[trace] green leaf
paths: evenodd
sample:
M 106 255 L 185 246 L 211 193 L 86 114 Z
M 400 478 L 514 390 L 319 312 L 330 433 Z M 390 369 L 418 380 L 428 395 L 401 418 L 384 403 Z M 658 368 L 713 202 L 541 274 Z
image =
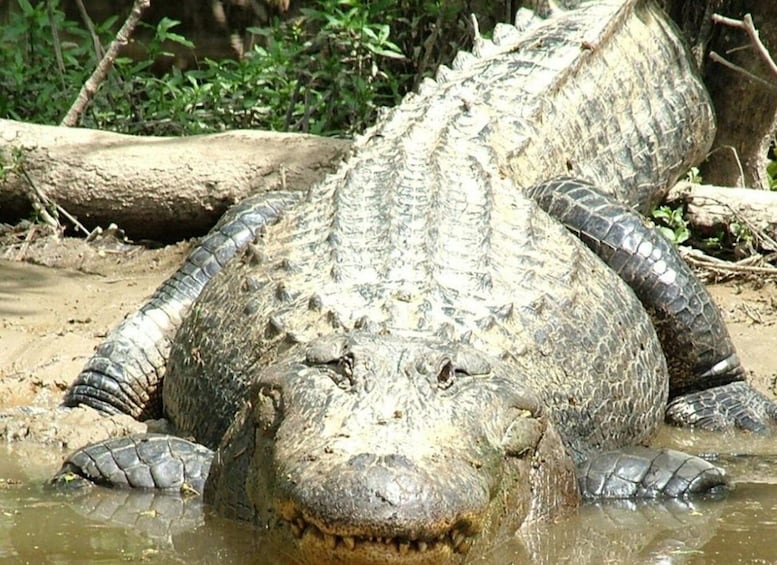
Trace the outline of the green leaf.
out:
M 400 52 L 393 50 L 384 49 L 380 47 L 370 46 L 372 45 L 366 45 L 367 49 L 371 52 L 377 55 L 389 58 L 396 60 L 403 60 L 407 58 Z
M 28 0 L 18 0 L 18 3 L 23 12 L 24 15 L 28 17 L 32 16 L 34 14 L 35 10 Z
M 191 41 L 187 39 L 182 35 L 174 33 L 167 33 L 164 38 L 167 40 L 186 47 L 193 48 L 195 47 L 195 44 Z
M 766 169 L 771 191 L 777 189 L 777 159 L 769 162 Z

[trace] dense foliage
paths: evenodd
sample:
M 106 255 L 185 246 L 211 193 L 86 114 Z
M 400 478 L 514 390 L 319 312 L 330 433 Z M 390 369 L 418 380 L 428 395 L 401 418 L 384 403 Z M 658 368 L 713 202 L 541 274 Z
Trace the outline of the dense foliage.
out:
M 174 66 L 165 74 L 154 73 L 153 64 L 163 58 L 171 43 L 193 48 L 191 42 L 174 32 L 177 22 L 163 18 L 146 36 L 145 57 L 120 57 L 80 124 L 85 126 L 139 134 L 196 134 L 234 128 L 253 128 L 308 132 L 328 135 L 353 133 L 373 121 L 377 107 L 393 105 L 445 56 L 453 53 L 453 45 L 419 47 L 419 38 L 429 37 L 435 29 L 463 27 L 456 2 L 367 0 L 315 0 L 295 18 L 276 22 L 268 28 L 249 28 L 255 40 L 253 48 L 240 59 L 204 60 L 185 72 Z M 35 3 L 25 0 L 17 1 L 0 33 L 0 117 L 55 125 L 61 120 L 97 62 L 95 40 L 81 23 L 66 20 L 56 1 Z M 96 25 L 95 34 L 102 46 L 107 46 L 120 24 L 115 17 Z

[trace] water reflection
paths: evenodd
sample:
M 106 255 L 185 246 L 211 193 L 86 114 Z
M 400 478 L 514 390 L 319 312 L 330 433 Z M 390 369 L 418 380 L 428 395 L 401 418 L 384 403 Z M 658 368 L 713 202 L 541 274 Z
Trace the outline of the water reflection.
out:
M 533 528 L 520 539 L 510 540 L 498 545 L 483 561 L 489 563 L 520 563 L 553 564 L 564 563 L 587 564 L 616 563 L 684 563 L 689 557 L 700 554 L 700 547 L 713 536 L 722 505 L 716 503 L 691 505 L 676 501 L 661 502 L 649 501 L 634 502 L 616 501 L 602 504 L 588 504 L 572 517 L 547 526 Z
M 720 454 L 718 463 L 726 468 L 737 486 L 724 500 L 699 500 L 692 502 L 624 502 L 586 505 L 571 516 L 557 522 L 534 527 L 520 536 L 498 542 L 489 554 L 478 559 L 476 563 L 513 564 L 688 563 L 694 564 L 769 563 L 777 561 L 777 544 L 772 542 L 777 522 L 777 450 L 772 439 L 748 435 L 726 436 L 697 434 L 669 430 L 658 441 L 694 453 Z M 128 562 L 171 563 L 294 563 L 283 548 L 276 548 L 255 529 L 208 515 L 196 500 L 92 489 L 73 495 L 53 492 L 42 486 L 58 465 L 60 454 L 34 447 L 14 445 L 0 447 L 0 563 L 113 563 Z

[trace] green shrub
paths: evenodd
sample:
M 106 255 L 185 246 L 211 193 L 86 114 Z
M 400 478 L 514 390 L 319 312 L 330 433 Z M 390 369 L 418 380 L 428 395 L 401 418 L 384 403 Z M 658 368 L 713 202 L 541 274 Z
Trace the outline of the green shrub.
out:
M 690 234 L 687 221 L 684 216 L 684 212 L 682 208 L 673 208 L 663 205 L 654 209 L 650 214 L 655 221 L 657 230 L 662 233 L 665 237 L 675 245 L 679 245 L 689 240 Z
M 88 33 L 73 22 L 65 20 L 63 12 L 53 9 L 53 23 L 49 19 L 45 1 L 33 5 L 27 0 L 17 0 L 19 10 L 11 10 L 9 21 L 0 27 L 0 117 L 18 120 L 52 124 L 57 123 L 69 108 L 94 65 L 94 58 Z M 57 60 L 52 26 L 58 30 L 60 38 L 68 38 L 59 43 L 62 57 L 62 66 Z M 52 0 L 56 8 L 56 0 Z
M 276 20 L 270 28 L 249 28 L 257 43 L 241 60 L 204 60 L 194 69 L 182 71 L 175 67 L 160 77 L 152 72 L 152 65 L 170 42 L 192 46 L 184 37 L 173 32 L 177 22 L 164 18 L 152 31 L 141 61 L 121 56 L 80 122 L 84 126 L 136 134 L 181 135 L 240 128 L 304 131 L 324 135 L 351 134 L 373 123 L 378 107 L 394 105 L 424 75 L 432 71 L 441 58 L 452 56 L 454 46 L 439 42 L 418 47 L 419 39 L 443 28 L 460 25 L 456 2 L 365 0 L 319 0 L 311 3 L 298 17 L 285 21 Z M 0 29 L 0 117 L 51 124 L 59 123 L 96 64 L 90 35 L 76 23 L 65 19 L 54 0 L 54 20 L 50 23 L 44 2 L 34 6 L 28 0 L 17 0 L 19 9 L 11 11 L 8 23 Z M 116 17 L 96 27 L 103 46 L 107 46 L 117 29 Z M 56 28 L 64 63 L 61 69 L 57 61 L 52 25 Z

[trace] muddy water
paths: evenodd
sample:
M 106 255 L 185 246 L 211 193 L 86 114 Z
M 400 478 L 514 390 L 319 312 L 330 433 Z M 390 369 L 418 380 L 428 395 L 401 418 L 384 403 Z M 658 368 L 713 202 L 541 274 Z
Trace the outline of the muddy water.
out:
M 590 504 L 557 523 L 534 528 L 525 537 L 499 542 L 483 563 L 593 564 L 606 563 L 654 564 L 685 563 L 698 564 L 777 563 L 777 447 L 772 439 L 741 434 L 720 436 L 679 431 L 664 431 L 658 443 L 719 457 L 718 463 L 726 468 L 737 487 L 722 500 L 699 500 L 692 503 L 659 502 Z M 204 515 L 202 507 L 195 501 L 95 489 L 82 493 L 53 493 L 43 485 L 57 465 L 60 455 L 36 446 L 17 445 L 0 447 L 0 563 L 112 563 L 135 562 L 160 563 L 263 563 L 290 562 L 274 549 L 269 549 L 256 539 L 256 531 L 234 523 Z
M 510 539 L 496 548 L 486 561 L 491 563 L 586 564 L 673 564 L 678 563 L 714 565 L 766 563 L 777 563 L 777 444 L 773 437 L 757 437 L 743 433 L 722 435 L 665 428 L 656 440 L 656 444 L 706 456 L 725 468 L 735 484 L 733 490 L 721 499 L 695 500 L 691 502 L 669 501 L 613 502 L 584 505 L 574 516 L 532 531 L 523 544 Z
M 163 563 L 241 563 L 262 562 L 253 560 L 253 532 L 237 524 L 213 518 L 205 525 L 202 505 L 196 501 L 175 497 L 97 489 L 64 493 L 52 491 L 45 483 L 57 467 L 59 456 L 37 445 L 14 444 L 0 447 L 0 564 Z

